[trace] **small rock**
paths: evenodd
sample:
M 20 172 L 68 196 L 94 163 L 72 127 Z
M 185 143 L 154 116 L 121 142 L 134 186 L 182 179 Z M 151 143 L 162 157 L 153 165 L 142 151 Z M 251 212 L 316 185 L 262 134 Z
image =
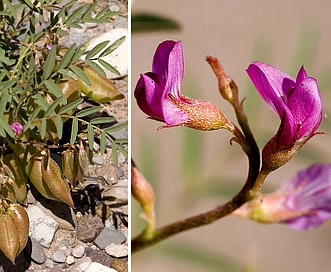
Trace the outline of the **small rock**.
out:
M 50 268 L 52 268 L 50 269 L 54 268 L 54 262 L 52 260 L 48 259 L 46 260 L 44 265 L 46 266 L 44 267 Z
M 58 223 L 60 228 L 68 230 L 74 230 L 74 229 L 76 225 L 77 224 L 75 215 L 72 208 L 67 205 L 67 204 L 60 202 L 54 201 L 50 201 L 41 199 L 36 205 L 46 214 L 50 216 Z
M 86 272 L 117 272 L 117 271 L 109 267 L 103 265 L 99 263 L 93 262 L 92 262 L 85 271 Z
M 83 242 L 92 242 L 104 227 L 103 222 L 102 224 L 102 219 L 96 216 L 94 217 L 91 215 L 85 215 L 78 221 L 77 226 L 77 239 Z
M 93 241 L 95 245 L 99 247 L 101 249 L 105 249 L 107 245 L 114 244 L 120 244 L 126 241 L 126 237 L 120 232 L 116 230 L 108 228 L 104 228 L 94 241 Z
M 98 155 L 96 155 L 92 157 L 92 160 L 94 164 L 101 165 L 103 164 L 103 160 L 102 156 Z
M 86 269 L 92 262 L 91 258 L 87 257 L 82 257 L 84 258 L 79 259 L 71 268 L 70 272 L 82 272 L 86 270 Z
M 62 264 L 58 264 L 54 266 L 55 267 L 48 271 L 51 272 L 62 272 L 67 270 L 65 270 L 68 266 L 68 265 L 64 263 L 60 263 Z
M 127 262 L 120 259 L 118 259 L 114 258 L 111 262 L 110 267 L 114 269 L 119 272 L 128 272 L 128 264 Z
M 57 230 L 58 226 L 57 222 L 51 217 L 45 214 L 39 207 L 35 206 L 30 206 L 26 209 L 29 217 L 30 225 L 29 231 L 29 235 L 34 238 L 43 246 L 47 248 L 49 248 L 54 236 L 56 230 Z
M 119 130 L 114 131 L 108 134 L 110 135 L 114 138 L 116 139 L 127 138 L 128 138 L 128 127 L 125 127 Z M 111 148 L 112 146 L 112 141 L 111 141 L 108 139 L 106 139 L 106 146 Z M 100 135 L 99 138 L 101 138 Z M 109 127 L 111 127 L 110 125 Z
M 119 16 L 118 16 L 114 18 L 114 28 L 128 28 L 128 22 L 126 18 Z
M 128 45 L 127 28 L 115 28 L 117 29 L 112 29 L 108 31 L 97 37 L 91 39 L 88 46 L 86 51 L 88 52 L 96 46 L 102 42 L 106 41 L 110 41 L 108 45 L 110 45 L 118 39 L 124 36 L 126 37 L 125 41 L 115 50 L 110 54 L 100 58 L 105 61 L 117 69 L 120 73 L 121 77 L 122 77 L 128 74 Z M 119 76 L 105 69 L 105 72 L 108 78 L 114 79 L 119 77 Z M 98 56 L 103 50 L 101 52 L 93 57 L 97 58 Z M 82 59 L 85 59 L 86 55 L 82 55 Z
M 113 244 L 109 244 L 105 249 L 106 253 L 110 255 L 111 256 L 118 257 L 116 258 L 128 256 L 128 246 L 121 244 L 122 245 Z
M 108 205 L 109 204 L 113 204 L 114 202 L 124 204 L 128 203 L 128 189 L 125 187 L 119 187 L 115 186 L 117 187 L 112 187 L 103 191 L 102 194 L 102 199 L 106 200 L 103 202 Z
M 24 250 L 31 258 L 35 263 L 39 264 L 43 264 L 46 260 L 46 256 L 44 251 L 42 247 L 38 241 L 32 237 L 28 240 L 28 243 Z M 31 246 L 30 248 L 30 244 L 31 242 Z
M 61 249 L 58 249 L 56 250 L 51 254 L 50 259 L 58 263 L 62 263 L 66 262 L 66 258 L 67 258 L 65 251 Z
M 113 258 L 111 257 L 105 252 L 101 250 L 91 248 L 87 248 L 86 251 L 86 256 L 90 258 L 91 258 L 92 262 L 96 262 L 102 264 L 106 266 L 109 266 Z
M 120 6 L 118 5 L 119 4 L 113 1 L 111 1 L 108 3 L 108 7 L 111 12 L 118 11 L 120 11 Z
M 124 171 L 121 167 L 117 167 L 116 170 L 118 179 L 119 178 L 120 178 L 124 176 Z
M 123 153 L 121 152 L 119 152 L 118 157 L 118 163 L 121 164 L 125 163 L 127 160 L 127 159 Z
M 69 255 L 68 257 L 67 255 L 66 262 L 65 260 L 66 264 L 70 265 L 74 263 L 75 262 L 75 258 L 71 255 Z
M 83 33 L 71 33 L 68 37 L 68 41 L 67 45 L 70 46 L 75 43 L 76 43 L 77 46 L 79 46 L 81 45 L 89 39 L 89 36 L 87 34 Z
M 74 247 L 72 251 L 73 256 L 77 258 L 81 258 L 84 254 L 85 253 L 85 249 L 83 245 L 78 245 Z

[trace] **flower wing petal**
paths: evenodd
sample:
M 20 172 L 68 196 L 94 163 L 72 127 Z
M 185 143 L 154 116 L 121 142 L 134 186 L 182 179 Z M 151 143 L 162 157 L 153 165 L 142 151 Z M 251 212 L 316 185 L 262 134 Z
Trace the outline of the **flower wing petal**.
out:
M 156 74 L 150 72 L 140 76 L 140 78 L 137 83 L 134 93 L 138 105 L 140 109 L 152 118 L 163 121 L 164 120 L 161 103 L 165 85 L 165 81 Z
M 177 42 L 174 42 L 174 46 L 169 54 L 168 61 L 168 75 L 164 92 L 161 104 L 162 104 L 162 108 L 165 122 L 169 125 L 172 125 L 188 121 L 188 114 L 181 110 L 169 97 L 169 93 L 173 95 L 174 98 L 180 100 L 180 91 L 183 79 L 184 70 L 184 66 L 182 46 L 181 41 Z M 168 49 L 168 47 L 165 48 Z
M 260 62 L 256 61 L 249 65 L 248 69 L 246 70 L 250 78 L 258 91 L 262 97 L 277 114 L 282 118 L 284 111 L 287 107 L 286 108 L 286 104 L 289 92 L 295 87 L 295 83 L 293 79 L 286 74 L 274 67 L 270 65 Z

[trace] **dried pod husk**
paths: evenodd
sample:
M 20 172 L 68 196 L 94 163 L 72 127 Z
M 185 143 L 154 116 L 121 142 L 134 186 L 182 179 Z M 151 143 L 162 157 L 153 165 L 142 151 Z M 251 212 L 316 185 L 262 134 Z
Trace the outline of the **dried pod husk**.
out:
M 7 165 L 14 177 L 13 182 L 9 184 L 13 191 L 15 198 L 17 202 L 25 203 L 27 199 L 27 187 L 26 185 L 27 181 L 26 176 L 24 172 L 23 167 L 18 157 L 13 153 L 12 154 L 8 154 L 4 156 L 3 161 L 4 164 Z
M 90 86 L 80 79 L 78 81 L 81 87 L 81 91 L 86 95 L 96 101 L 101 102 L 107 102 L 115 100 L 123 99 L 124 95 L 120 93 L 112 82 L 105 77 L 101 76 L 98 72 L 89 66 L 85 66 L 83 69 L 86 75 L 89 79 L 91 84 Z
M 77 187 L 76 186 L 77 178 L 79 170 L 80 165 L 79 165 L 77 153 L 76 149 L 68 149 L 62 153 L 62 166 L 63 172 L 65 176 L 70 182 L 73 188 Z
M 21 205 L 17 204 L 12 204 L 10 208 L 10 214 L 14 220 L 18 237 L 19 245 L 19 249 L 17 253 L 18 256 L 25 247 L 28 241 L 29 229 L 29 220 L 28 215 L 25 209 Z
M 72 207 L 74 206 L 74 204 L 70 193 L 70 189 L 68 184 L 66 180 L 63 175 L 61 170 L 57 163 L 50 157 L 44 155 L 43 159 L 42 166 L 41 170 L 43 178 L 47 185 L 49 189 L 58 199 Z
M 20 248 L 18 233 L 16 229 L 16 224 L 14 219 L 5 210 L 2 203 L 2 205 L 0 215 L 0 228 L 1 232 L 0 239 L 0 248 L 1 250 L 7 257 L 13 264 Z

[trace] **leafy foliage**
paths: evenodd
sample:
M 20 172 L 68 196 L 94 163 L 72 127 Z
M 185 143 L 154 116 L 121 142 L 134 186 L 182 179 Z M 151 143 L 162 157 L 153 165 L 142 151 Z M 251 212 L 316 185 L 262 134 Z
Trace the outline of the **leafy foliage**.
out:
M 68 180 L 74 189 L 77 181 L 83 182 L 84 171 L 89 162 L 87 154 L 93 152 L 94 137 L 100 136 L 100 149 L 102 153 L 106 150 L 107 138 L 112 144 L 112 152 L 117 166 L 117 151 L 127 156 L 127 152 L 123 144 L 127 144 L 127 140 L 114 140 L 109 133 L 124 128 L 127 123 L 103 129 L 101 125 L 109 122 L 117 123 L 114 117 L 97 117 L 105 109 L 102 105 L 77 111 L 78 106 L 89 98 L 97 102 L 107 102 L 124 97 L 106 77 L 102 67 L 116 73 L 120 73 L 112 66 L 98 58 L 110 54 L 123 43 L 125 36 L 111 44 L 107 41 L 100 44 L 87 53 L 85 61 L 79 60 L 86 50 L 86 44 L 78 46 L 74 44 L 68 48 L 60 43 L 61 38 L 69 33 L 69 28 L 82 28 L 81 24 L 86 22 L 105 23 L 118 13 L 109 11 L 105 8 L 95 14 L 96 3 L 77 5 L 75 0 L 69 2 L 63 5 L 62 0 L 13 1 L 5 0 L 0 2 L 0 114 L 0 142 L 2 147 L 0 162 L 0 222 L 15 225 L 13 211 L 19 210 L 23 214 L 18 203 L 26 204 L 26 185 L 27 179 L 44 197 L 58 201 L 62 201 L 73 207 Z M 26 232 L 18 233 L 8 229 L 11 241 L 0 241 L 0 248 L 12 262 L 24 247 Z M 50 146 L 57 149 L 67 156 L 62 170 L 50 156 Z M 16 133 L 10 126 L 14 123 L 22 126 L 22 132 Z M 83 94 L 81 81 L 84 83 L 84 88 L 89 90 L 87 95 Z M 102 81 L 102 86 L 98 86 L 98 80 Z M 96 96 L 94 90 L 99 90 Z M 28 230 L 28 220 L 25 224 Z

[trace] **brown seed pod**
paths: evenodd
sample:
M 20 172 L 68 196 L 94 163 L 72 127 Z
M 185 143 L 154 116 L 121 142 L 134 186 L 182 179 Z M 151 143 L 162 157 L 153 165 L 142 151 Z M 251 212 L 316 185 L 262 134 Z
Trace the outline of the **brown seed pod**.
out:
M 117 89 L 114 84 L 105 77 L 101 76 L 98 72 L 89 66 L 85 66 L 83 69 L 86 75 L 89 79 L 91 84 L 90 86 L 80 79 L 78 81 L 81 87 L 81 91 L 86 95 L 96 101 L 101 102 L 107 102 L 115 100 L 123 99 L 124 95 L 120 93 Z
M 57 163 L 50 157 L 48 156 L 44 156 L 43 159 L 41 171 L 43 178 L 43 179 L 46 183 L 49 189 L 56 197 L 70 206 L 73 207 L 74 205 L 70 192 L 70 189 L 68 184 L 66 180 L 63 175 L 61 170 Z
M 25 203 L 27 196 L 26 176 L 24 173 L 22 165 L 18 157 L 13 153 L 12 154 L 8 154 L 4 156 L 3 161 L 4 164 L 8 166 L 14 177 L 13 181 L 10 185 L 11 188 L 12 186 L 13 193 L 17 202 Z
M 84 146 L 82 142 L 81 142 L 79 147 L 78 158 L 79 164 L 82 170 L 82 172 L 83 174 L 87 172 L 89 164 L 89 161 L 87 153 Z
M 1 232 L 0 239 L 0 248 L 2 251 L 13 264 L 14 262 L 20 247 L 18 233 L 16 229 L 16 226 L 15 221 L 7 212 L 3 211 L 0 214 L 0 228 Z M 5 207 L 1 207 L 2 209 Z
M 30 181 L 37 190 L 45 197 L 52 200 L 61 201 L 60 199 L 55 196 L 49 188 L 46 182 L 43 177 L 42 171 L 43 155 L 42 157 L 39 151 L 38 153 L 37 153 L 31 157 L 27 164 L 26 169 L 26 173 L 29 178 Z
M 73 188 L 75 188 L 77 179 L 78 171 L 79 163 L 78 165 L 77 153 L 76 149 L 68 149 L 64 151 L 62 155 L 62 166 L 63 172 L 65 176 L 70 182 Z
M 15 223 L 19 244 L 19 249 L 17 253 L 17 255 L 19 255 L 26 245 L 28 240 L 29 230 L 29 220 L 28 215 L 25 209 L 21 205 L 17 204 L 12 204 L 10 208 L 11 211 L 10 214 L 13 219 Z

